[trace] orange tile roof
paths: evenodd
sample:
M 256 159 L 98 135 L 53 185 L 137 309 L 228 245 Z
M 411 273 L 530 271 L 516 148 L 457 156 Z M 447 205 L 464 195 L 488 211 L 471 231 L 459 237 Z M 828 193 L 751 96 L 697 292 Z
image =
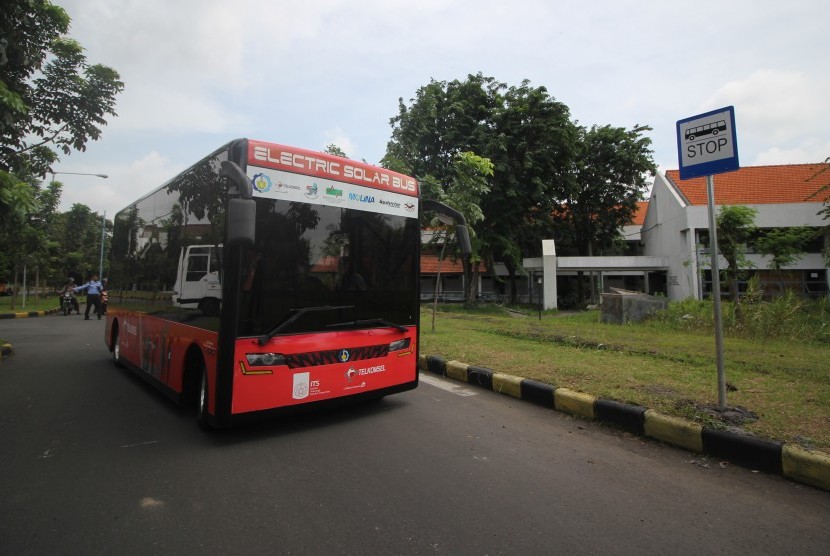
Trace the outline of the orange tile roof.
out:
M 637 225 L 641 226 L 645 223 L 645 219 L 648 208 L 649 202 L 647 201 L 637 201 L 637 207 L 633 215 L 633 220 L 630 225 Z
M 715 205 L 806 203 L 820 203 L 830 197 L 830 190 L 814 195 L 821 187 L 830 183 L 830 170 L 817 178 L 813 177 L 828 165 L 821 164 L 804 164 L 746 167 L 733 172 L 720 173 L 714 176 Z M 706 178 L 702 177 L 685 180 L 679 180 L 679 170 L 668 170 L 666 176 L 686 198 L 693 205 L 708 205 L 706 182 Z
M 420 270 L 421 274 L 437 274 L 438 270 L 438 255 L 422 254 L 420 261 Z M 441 263 L 441 274 L 454 274 L 463 273 L 463 267 L 460 259 L 454 260 L 447 256 Z M 483 265 L 478 272 L 487 272 L 486 268 L 482 263 L 478 263 Z

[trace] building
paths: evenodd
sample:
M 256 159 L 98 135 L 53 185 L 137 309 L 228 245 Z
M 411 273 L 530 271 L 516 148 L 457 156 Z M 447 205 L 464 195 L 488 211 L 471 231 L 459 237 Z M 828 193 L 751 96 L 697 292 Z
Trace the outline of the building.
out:
M 672 300 L 691 298 L 702 299 L 711 292 L 711 275 L 708 245 L 709 219 L 705 176 L 682 181 L 676 169 L 655 178 L 641 232 L 644 255 L 664 257 L 667 261 L 666 294 Z M 826 164 L 802 164 L 748 167 L 714 176 L 714 201 L 716 213 L 723 205 L 744 205 L 757 210 L 755 225 L 762 229 L 808 226 L 820 230 L 829 224 L 819 213 L 829 192 L 819 190 L 830 181 L 830 174 L 816 177 Z M 766 291 L 778 290 L 783 277 L 784 286 L 805 295 L 820 296 L 828 293 L 828 271 L 821 253 L 830 241 L 826 232 L 808 245 L 804 256 L 780 274 L 768 270 L 769 257 L 752 252 L 752 246 L 748 246 L 747 259 L 753 266 L 751 272 L 758 275 Z M 720 258 L 720 269 L 726 266 Z
M 562 297 L 565 285 L 580 275 L 594 275 L 602 292 L 613 287 L 666 295 L 671 301 L 691 298 L 702 299 L 711 293 L 711 276 L 708 243 L 709 224 L 706 178 L 680 180 L 678 170 L 671 170 L 655 177 L 649 200 L 640 204 L 633 222 L 620 231 L 628 244 L 625 255 L 596 257 L 557 257 L 554 240 L 543 240 L 543 257 L 524 259 L 525 276 L 519 286 L 519 301 L 533 303 L 541 301 L 546 309 L 567 306 L 567 300 Z M 756 210 L 755 226 L 763 229 L 804 226 L 822 230 L 830 223 L 819 214 L 830 191 L 819 191 L 830 182 L 830 172 L 817 177 L 826 164 L 801 164 L 748 167 L 714 176 L 715 212 L 725 205 L 746 205 Z M 768 270 L 769 257 L 752 252 L 752 245 L 745 256 L 752 266 L 747 275 L 756 274 L 767 293 L 776 293 L 782 286 L 808 296 L 825 296 L 830 290 L 830 274 L 821 253 L 830 245 L 830 236 L 825 232 L 808 245 L 804 255 L 781 273 Z M 462 291 L 464 282 L 459 263 L 444 261 L 441 292 Z M 498 299 L 504 296 L 492 274 L 507 273 L 497 263 L 492 270 L 481 274 L 477 288 L 487 298 Z M 422 256 L 422 294 L 434 290 L 437 258 L 433 255 Z M 725 262 L 721 258 L 720 267 L 725 269 Z

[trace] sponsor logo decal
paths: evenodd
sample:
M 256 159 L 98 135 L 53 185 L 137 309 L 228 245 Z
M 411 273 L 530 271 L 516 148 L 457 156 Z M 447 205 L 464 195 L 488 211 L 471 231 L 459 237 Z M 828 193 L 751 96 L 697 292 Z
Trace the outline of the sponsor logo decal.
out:
M 325 190 L 325 196 L 330 200 L 338 203 L 343 200 L 343 190 L 337 188 L 333 186 L 327 186 Z
M 311 380 L 310 372 L 305 372 L 303 373 L 297 373 L 293 375 L 292 398 L 299 400 L 304 399 L 310 396 L 316 396 L 330 393 L 327 391 L 322 391 L 320 388 L 320 380 Z
M 318 186 L 315 182 L 310 185 L 306 186 L 305 197 L 312 199 L 316 199 L 318 196 Z
M 363 203 L 371 204 L 375 202 L 374 196 L 370 195 L 366 195 L 354 193 L 349 193 L 349 200 L 353 201 L 357 201 Z
M 379 204 L 393 208 L 400 209 L 402 205 L 398 202 L 388 201 L 384 199 L 380 199 Z
M 281 181 L 277 183 L 277 188 L 278 192 L 285 192 L 288 190 L 294 190 L 298 191 L 302 189 L 299 185 L 288 184 Z
M 259 173 L 254 176 L 252 182 L 253 186 L 258 192 L 263 193 L 267 192 L 271 189 L 273 184 L 268 176 L 263 173 Z
M 408 212 L 414 212 L 415 210 L 415 204 L 413 203 L 406 203 L 405 202 L 404 207 Z
M 307 398 L 309 394 L 310 379 L 310 375 L 309 371 L 304 373 L 296 373 L 293 377 L 293 382 L 292 399 L 303 399 Z
M 363 368 L 359 368 L 356 372 L 358 376 L 364 376 L 372 374 L 382 373 L 386 371 L 385 365 L 377 365 Z
M 342 363 L 348 362 L 351 358 L 351 354 L 349 350 L 343 349 L 338 354 L 338 360 Z

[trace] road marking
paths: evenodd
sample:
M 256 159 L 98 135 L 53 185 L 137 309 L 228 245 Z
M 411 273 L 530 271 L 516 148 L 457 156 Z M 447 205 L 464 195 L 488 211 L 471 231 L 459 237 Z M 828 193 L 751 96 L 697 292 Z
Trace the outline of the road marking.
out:
M 121 448 L 130 448 L 148 445 L 155 444 L 159 442 L 156 440 L 152 440 L 154 441 L 149 441 L 133 444 L 122 445 Z
M 420 381 L 421 381 L 454 394 L 463 397 L 473 396 L 478 395 L 473 391 L 449 382 L 430 376 L 420 375 Z

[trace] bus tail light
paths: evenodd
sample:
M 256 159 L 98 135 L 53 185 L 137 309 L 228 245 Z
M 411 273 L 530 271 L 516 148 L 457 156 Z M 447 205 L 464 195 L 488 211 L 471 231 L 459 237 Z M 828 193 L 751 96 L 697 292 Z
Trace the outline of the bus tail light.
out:
M 249 366 L 253 367 L 272 366 L 280 366 L 288 364 L 287 358 L 282 354 L 276 353 L 250 353 L 245 355 Z

